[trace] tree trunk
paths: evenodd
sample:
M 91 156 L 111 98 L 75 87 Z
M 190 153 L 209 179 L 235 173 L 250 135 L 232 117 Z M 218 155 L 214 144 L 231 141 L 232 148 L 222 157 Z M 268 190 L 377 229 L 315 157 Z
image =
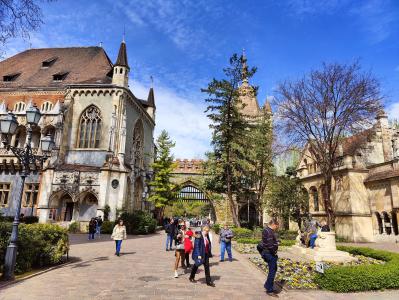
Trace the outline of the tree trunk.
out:
M 334 211 L 332 206 L 331 195 L 332 175 L 328 173 L 325 176 L 325 182 L 323 194 L 324 194 L 323 197 L 325 210 L 327 214 L 327 222 L 330 227 L 334 230 L 335 228 L 335 216 Z

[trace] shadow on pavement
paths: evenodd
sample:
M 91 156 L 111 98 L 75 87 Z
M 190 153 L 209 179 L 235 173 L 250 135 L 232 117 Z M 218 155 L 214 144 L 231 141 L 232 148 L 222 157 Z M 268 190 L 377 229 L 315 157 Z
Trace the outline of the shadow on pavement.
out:
M 88 235 L 83 233 L 81 234 L 69 234 L 69 241 L 71 246 L 81 244 L 92 244 L 104 242 L 108 242 L 113 241 L 111 238 L 111 234 L 101 234 L 101 236 L 100 237 L 96 236 L 94 240 L 88 240 Z M 155 233 L 146 235 L 128 235 L 127 240 L 137 239 L 141 239 L 154 236 L 161 235 L 160 231 Z

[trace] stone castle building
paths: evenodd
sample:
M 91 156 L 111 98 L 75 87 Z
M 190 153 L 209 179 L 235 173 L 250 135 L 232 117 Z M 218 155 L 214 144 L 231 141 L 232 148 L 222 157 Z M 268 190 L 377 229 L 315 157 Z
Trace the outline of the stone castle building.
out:
M 89 221 L 91 217 L 104 214 L 104 210 L 110 209 L 109 218 L 114 219 L 120 210 L 151 209 L 146 201 L 147 182 L 151 176 L 150 165 L 154 150 L 153 135 L 155 123 L 155 107 L 154 90 L 150 88 L 147 100 L 138 99 L 128 85 L 130 71 L 125 42 L 121 43 L 116 63 L 114 65 L 102 47 L 87 47 L 32 49 L 22 52 L 0 62 L 0 114 L 11 112 L 15 114 L 20 124 L 15 135 L 9 138 L 12 146 L 23 147 L 26 136 L 26 121 L 25 110 L 33 104 L 40 109 L 42 116 L 38 126 L 33 128 L 32 147 L 35 154 L 41 156 L 40 143 L 41 137 L 51 134 L 56 145 L 42 171 L 35 168 L 27 178 L 23 193 L 22 212 L 26 215 L 38 215 L 41 222 L 54 222 Z M 5 215 L 13 215 L 16 209 L 21 167 L 12 153 L 1 146 L 0 151 L 0 212 Z
M 380 112 L 377 116 L 375 125 L 371 128 L 360 133 L 343 139 L 338 149 L 337 165 L 333 173 L 332 192 L 331 198 L 336 216 L 336 232 L 338 236 L 357 242 L 368 241 L 399 241 L 398 216 L 399 218 L 399 130 L 389 124 L 387 116 L 384 112 Z M 326 219 L 326 216 L 322 199 L 323 179 L 318 166 L 313 160 L 311 152 L 307 146 L 302 156 L 298 168 L 298 174 L 309 195 L 310 214 L 319 220 Z

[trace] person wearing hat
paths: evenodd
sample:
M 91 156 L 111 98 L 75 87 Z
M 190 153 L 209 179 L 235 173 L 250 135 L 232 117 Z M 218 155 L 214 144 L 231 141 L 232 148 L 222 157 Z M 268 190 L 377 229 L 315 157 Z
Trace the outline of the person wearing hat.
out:
M 189 258 L 190 254 L 193 249 L 192 236 L 193 238 L 193 232 L 189 226 L 187 231 L 185 231 L 184 247 L 185 253 L 186 268 L 187 267 L 191 267 L 191 265 L 189 262 Z

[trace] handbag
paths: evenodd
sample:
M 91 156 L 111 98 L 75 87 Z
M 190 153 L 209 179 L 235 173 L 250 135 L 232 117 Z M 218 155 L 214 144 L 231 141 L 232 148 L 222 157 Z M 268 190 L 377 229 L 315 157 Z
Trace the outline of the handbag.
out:
M 177 245 L 176 246 L 176 250 L 184 250 L 184 244 L 179 244 Z

